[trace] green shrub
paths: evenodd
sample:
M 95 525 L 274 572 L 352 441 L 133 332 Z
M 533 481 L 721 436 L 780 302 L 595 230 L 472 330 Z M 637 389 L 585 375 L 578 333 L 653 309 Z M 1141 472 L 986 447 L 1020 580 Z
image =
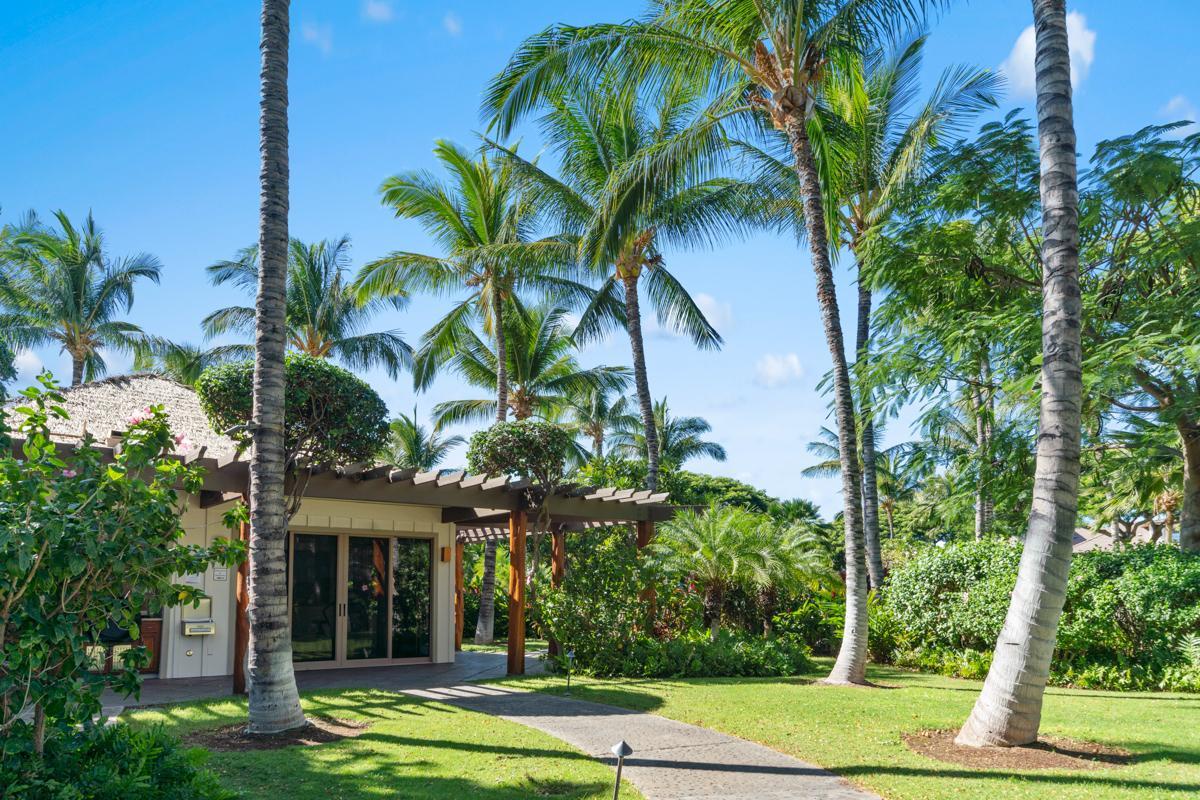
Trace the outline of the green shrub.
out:
M 811 667 L 808 647 L 798 638 L 786 635 L 770 639 L 722 630 L 713 641 L 706 632 L 696 632 L 660 639 L 639 633 L 628 637 L 615 636 L 604 642 L 590 641 L 585 649 L 575 648 L 575 670 L 600 677 L 667 678 L 694 677 L 774 677 L 796 675 Z
M 44 756 L 39 759 L 27 748 L 6 750 L 0 762 L 0 798 L 28 800 L 230 800 L 235 794 L 220 787 L 214 775 L 200 766 L 207 755 L 200 749 L 185 750 L 160 728 L 135 729 L 123 724 L 101 728 L 88 726 L 67 736 L 58 736 L 47 741 Z
M 1059 685 L 1122 690 L 1200 691 L 1200 648 L 1194 647 L 1200 632 L 1200 555 L 1165 546 L 1147 545 L 1108 551 L 1093 551 L 1077 555 L 1073 561 L 1050 680 Z M 979 677 L 986 673 L 1016 579 L 1021 547 L 998 540 L 926 548 L 890 574 L 884 590 L 884 604 L 908 638 L 892 652 L 895 663 L 961 677 Z

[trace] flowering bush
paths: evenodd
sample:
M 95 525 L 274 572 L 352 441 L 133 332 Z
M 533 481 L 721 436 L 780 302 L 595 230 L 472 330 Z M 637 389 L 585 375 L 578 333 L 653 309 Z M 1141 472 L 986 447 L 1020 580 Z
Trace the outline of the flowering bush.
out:
M 19 456 L 14 456 L 6 421 L 0 422 L 0 573 L 0 756 L 22 748 L 40 752 L 47 736 L 64 735 L 80 724 L 88 724 L 100 710 L 100 694 L 107 685 L 124 694 L 135 693 L 149 653 L 137 646 L 121 654 L 124 669 L 108 674 L 91 674 L 86 650 L 113 621 L 138 639 L 138 613 L 149 603 L 172 605 L 197 601 L 198 589 L 175 581 L 175 576 L 204 572 L 212 561 L 234 567 L 245 555 L 239 542 L 218 538 L 210 548 L 183 545 L 180 521 L 186 494 L 200 490 L 202 472 L 171 455 L 176 445 L 163 410 L 155 406 L 133 422 L 109 462 L 89 437 L 65 455 L 49 437 L 49 418 L 66 416 L 61 396 L 48 375 L 41 378 L 43 389 L 31 388 L 22 393 L 29 402 L 15 409 Z

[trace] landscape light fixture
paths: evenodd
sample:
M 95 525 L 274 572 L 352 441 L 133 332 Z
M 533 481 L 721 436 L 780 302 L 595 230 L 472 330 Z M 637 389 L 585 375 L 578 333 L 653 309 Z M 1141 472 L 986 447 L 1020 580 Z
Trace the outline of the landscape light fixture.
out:
M 617 758 L 616 779 L 614 789 L 613 800 L 618 800 L 623 764 L 625 758 L 633 753 L 633 749 L 623 740 L 622 740 L 612 747 L 611 751 Z

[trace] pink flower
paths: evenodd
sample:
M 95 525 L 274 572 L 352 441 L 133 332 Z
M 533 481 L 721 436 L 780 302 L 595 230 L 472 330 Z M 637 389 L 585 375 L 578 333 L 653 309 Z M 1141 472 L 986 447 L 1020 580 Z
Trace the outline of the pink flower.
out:
M 182 454 L 189 453 L 193 448 L 193 444 L 190 439 L 186 434 L 178 434 L 174 436 L 174 440 L 176 447 L 176 451 Z
M 151 408 L 147 406 L 140 411 L 135 413 L 129 418 L 128 423 L 130 425 L 136 425 L 149 420 L 154 416 Z
M 62 476 L 69 479 L 77 477 L 77 471 L 70 469 L 64 469 L 62 472 Z

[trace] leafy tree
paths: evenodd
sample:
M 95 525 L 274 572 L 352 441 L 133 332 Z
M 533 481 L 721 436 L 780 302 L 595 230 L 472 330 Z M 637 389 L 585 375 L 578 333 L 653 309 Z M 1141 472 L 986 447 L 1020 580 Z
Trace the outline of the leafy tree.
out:
M 141 371 L 164 375 L 185 385 L 194 387 L 201 374 L 209 367 L 227 361 L 232 357 L 228 350 L 222 347 L 207 349 L 188 343 L 164 342 L 157 346 L 140 351 L 134 361 L 133 367 L 135 371 Z
M 72 360 L 72 386 L 101 377 L 107 372 L 101 350 L 133 353 L 158 342 L 131 322 L 118 318 L 132 309 L 136 282 L 145 279 L 158 284 L 161 266 L 157 258 L 145 253 L 114 259 L 106 254 L 104 235 L 90 214 L 78 228 L 62 210 L 55 213 L 58 229 L 43 225 L 32 214 L 8 236 L 2 259 L 4 266 L 0 290 L 0 326 L 9 344 L 18 348 L 34 348 L 56 343 Z
M 40 379 L 43 387 L 23 390 L 24 403 L 10 410 L 15 429 L 0 429 L 6 445 L 0 459 L 0 571 L 0 753 L 6 756 L 31 748 L 41 755 L 47 736 L 66 736 L 80 725 L 90 726 L 101 709 L 100 696 L 106 685 L 124 694 L 136 693 L 149 655 L 144 647 L 129 648 L 121 655 L 123 670 L 105 674 L 92 672 L 87 649 L 113 620 L 137 639 L 139 614 L 147 603 L 180 604 L 197 600 L 202 594 L 194 587 L 178 583 L 175 576 L 204 572 L 212 562 L 233 566 L 245 556 L 240 543 L 218 538 L 209 548 L 182 544 L 184 533 L 180 523 L 187 494 L 199 492 L 203 472 L 175 457 L 178 439 L 172 436 L 164 410 L 153 407 L 132 420 L 111 462 L 105 462 L 89 435 L 64 456 L 50 438 L 50 417 L 65 417 L 64 398 L 46 373 Z M 13 455 L 13 435 L 23 440 Z M 32 709 L 32 726 L 25 720 Z
M 454 371 L 469 384 L 484 389 L 495 390 L 500 351 L 508 362 L 504 373 L 509 384 L 505 394 L 509 409 L 517 420 L 539 417 L 544 420 L 556 418 L 572 399 L 598 390 L 621 391 L 628 381 L 628 369 L 624 367 L 580 367 L 575 358 L 576 344 L 566 320 L 567 309 L 543 305 L 528 308 L 514 305 L 504 319 L 504 347 L 495 350 L 473 331 L 467 330 L 456 335 L 456 351 L 444 367 Z M 483 398 L 441 402 L 433 410 L 436 427 L 441 427 L 458 423 L 485 420 L 496 415 L 494 399 Z
M 738 507 L 750 511 L 765 513 L 777 502 L 760 489 L 733 478 L 684 471 L 668 472 L 664 477 L 664 484 L 670 492 L 672 502 L 688 506 L 709 506 L 715 504 Z
M 709 423 L 701 417 L 672 417 L 665 397 L 654 405 L 653 426 L 657 434 L 654 439 L 658 450 L 657 463 L 669 470 L 676 470 L 689 460 L 699 457 L 705 457 L 718 461 L 726 460 L 726 452 L 721 445 L 700 438 L 711 430 Z M 634 424 L 625 426 L 617 430 L 613 438 L 615 451 L 630 457 L 646 452 L 649 438 L 639 420 L 633 420 Z
M 350 239 L 344 237 L 307 244 L 293 237 L 288 246 L 286 311 L 286 339 L 289 350 L 320 358 L 334 358 L 354 370 L 382 367 L 392 379 L 412 366 L 412 350 L 397 330 L 365 332 L 373 314 L 384 308 L 402 309 L 410 298 L 403 294 L 393 294 L 384 299 L 361 300 L 347 279 L 350 260 Z M 235 259 L 212 264 L 206 269 L 214 285 L 232 284 L 251 296 L 256 290 L 259 271 L 259 247 L 253 246 L 242 250 Z M 231 332 L 251 337 L 255 328 L 255 308 L 234 306 L 217 310 L 207 316 L 202 323 L 207 336 L 212 337 Z M 249 356 L 254 345 L 224 345 L 219 352 L 227 356 Z
M 300 353 L 290 353 L 285 358 L 285 389 L 288 400 L 284 426 L 284 467 L 297 476 L 286 512 L 290 518 L 298 511 L 309 475 L 316 469 L 325 469 L 372 461 L 388 442 L 387 408 L 381 398 L 367 383 L 350 372 L 323 359 Z M 197 381 L 196 388 L 202 406 L 214 430 L 229 431 L 242 447 L 249 447 L 252 441 L 251 390 L 255 369 L 252 361 L 241 361 L 216 366 L 205 371 Z
M 644 429 L 650 431 L 643 451 L 649 462 L 648 487 L 657 489 L 660 449 L 654 439 L 652 398 L 645 360 L 640 289 L 644 288 L 661 324 L 685 335 L 701 348 L 718 348 L 722 341 L 693 298 L 667 268 L 663 245 L 692 246 L 727 234 L 741 207 L 736 183 L 724 178 L 663 173 L 631 182 L 624 173 L 693 121 L 699 109 L 697 93 L 679 85 L 651 94 L 649 101 L 602 79 L 595 85 L 575 86 L 547 95 L 541 125 L 543 137 L 560 156 L 560 177 L 553 176 L 536 163 L 520 158 L 514 150 L 490 143 L 524 179 L 554 225 L 571 232 L 578 243 L 579 258 L 603 281 L 594 299 L 583 312 L 576 335 L 581 341 L 597 338 L 615 326 L 625 328 L 630 341 L 637 402 Z
M 397 467 L 418 469 L 424 471 L 433 470 L 443 461 L 450 450 L 465 443 L 464 436 L 455 436 L 443 437 L 435 428 L 431 430 L 420 424 L 415 407 L 412 416 L 402 414 L 389 423 L 389 437 L 381 457 Z

